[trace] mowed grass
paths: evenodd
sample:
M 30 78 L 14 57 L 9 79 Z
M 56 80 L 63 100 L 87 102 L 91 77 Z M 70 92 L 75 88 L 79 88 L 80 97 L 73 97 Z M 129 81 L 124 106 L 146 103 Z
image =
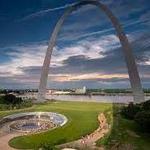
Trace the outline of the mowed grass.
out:
M 67 142 L 72 141 L 90 133 L 95 130 L 98 126 L 98 122 L 97 117 L 100 112 L 104 112 L 108 110 L 112 109 L 112 105 L 110 104 L 86 102 L 50 102 L 52 103 L 34 105 L 33 107 L 19 111 L 16 112 L 33 111 L 44 111 L 57 112 L 65 115 L 68 119 L 68 120 L 67 124 L 62 127 L 49 131 L 37 134 L 30 135 L 26 136 L 16 137 L 9 141 L 9 145 L 15 148 L 22 149 L 35 149 L 41 146 L 42 144 L 47 143 L 51 145 L 55 145 L 60 144 Z M 4 116 L 13 113 L 17 113 L 14 111 L 10 111 L 12 112 L 7 111 L 9 112 L 0 112 L 0 116 Z
M 118 111 L 120 108 L 120 106 L 116 105 L 100 103 L 84 102 L 52 102 L 45 104 L 37 104 L 30 108 L 20 110 L 6 111 L 0 111 L 0 117 L 15 113 L 30 111 L 47 111 L 56 112 L 66 115 L 69 120 L 65 126 L 58 128 L 54 130 L 43 133 L 31 135 L 27 136 L 17 137 L 13 139 L 9 142 L 10 146 L 21 149 L 36 149 L 43 144 L 47 143 L 51 145 L 55 145 L 65 143 L 79 138 L 90 133 L 95 130 L 98 126 L 97 116 L 100 112 L 104 112 L 107 118 L 108 123 L 112 125 L 112 130 L 103 138 L 97 141 L 97 145 L 105 145 L 106 149 L 110 149 L 114 144 L 124 144 L 128 143 L 133 145 L 135 150 L 150 150 L 150 135 L 140 132 L 139 128 L 134 121 L 125 119 L 119 115 Z

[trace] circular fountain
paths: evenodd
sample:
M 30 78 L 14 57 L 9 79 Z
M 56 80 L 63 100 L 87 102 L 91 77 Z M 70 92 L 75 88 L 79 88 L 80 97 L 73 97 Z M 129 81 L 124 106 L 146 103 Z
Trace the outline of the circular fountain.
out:
M 42 132 L 43 131 L 49 130 L 62 126 L 67 122 L 67 118 L 65 116 L 58 113 L 48 112 L 27 112 L 25 113 L 21 113 L 10 115 L 5 117 L 1 120 L 0 121 L 1 127 L 1 131 L 4 127 L 5 131 L 7 128 L 7 131 L 12 132 L 30 133 Z

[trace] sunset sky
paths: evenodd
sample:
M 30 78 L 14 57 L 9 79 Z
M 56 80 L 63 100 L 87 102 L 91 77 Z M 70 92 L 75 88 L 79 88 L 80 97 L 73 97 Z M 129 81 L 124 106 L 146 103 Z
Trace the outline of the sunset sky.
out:
M 53 51 L 52 59 L 49 74 L 48 88 L 73 88 L 85 86 L 89 88 L 126 88 L 130 87 L 126 65 L 125 64 L 123 52 L 115 31 L 111 23 L 104 13 L 94 6 L 87 5 L 72 13 L 65 22 L 59 34 L 56 45 Z M 1 0 L 0 3 L 0 88 L 37 88 L 39 84 L 39 78 L 49 39 L 56 23 L 67 7 L 78 1 L 76 0 Z M 101 0 L 101 2 L 107 5 L 117 17 L 122 25 L 133 49 L 134 55 L 135 56 L 143 87 L 150 88 L 150 0 Z

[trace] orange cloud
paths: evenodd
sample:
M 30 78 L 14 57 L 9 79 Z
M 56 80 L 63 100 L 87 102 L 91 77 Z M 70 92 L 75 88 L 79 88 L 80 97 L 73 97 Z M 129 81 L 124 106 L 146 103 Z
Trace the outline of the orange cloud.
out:
M 49 75 L 49 78 L 53 80 L 54 81 L 60 82 L 73 81 L 85 80 L 89 80 L 104 79 L 109 79 L 116 78 L 120 78 L 124 79 L 129 77 L 128 76 L 127 74 L 111 74 L 113 75 L 109 74 L 104 74 L 94 73 L 90 73 L 88 74 L 77 74 L 79 75 L 75 74 L 61 74 L 53 75 Z

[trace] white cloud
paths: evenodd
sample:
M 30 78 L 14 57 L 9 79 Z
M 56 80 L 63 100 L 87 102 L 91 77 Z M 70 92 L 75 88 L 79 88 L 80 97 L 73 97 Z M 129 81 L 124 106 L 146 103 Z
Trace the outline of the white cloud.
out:
M 137 63 L 143 66 L 150 66 L 150 57 L 149 59 L 141 62 L 139 62 Z
M 68 7 L 73 5 L 74 4 L 75 4 L 74 2 L 73 4 L 67 4 L 63 6 L 52 8 L 47 9 L 32 13 L 17 21 L 25 21 L 31 19 L 35 17 L 37 17 L 47 14 L 47 13 L 59 10 L 64 9 Z
M 104 36 L 95 38 L 87 38 L 86 40 L 82 40 L 77 42 L 74 44 L 64 48 L 60 50 L 58 47 L 56 47 L 53 53 L 52 60 L 52 65 L 58 66 L 63 65 L 63 61 L 69 58 L 69 57 L 81 55 L 85 56 L 86 58 L 93 59 L 99 58 L 103 58 L 106 56 L 102 53 L 104 52 L 115 48 L 120 47 L 119 39 L 118 39 L 116 35 L 106 35 L 108 36 Z
M 30 74 L 25 73 L 23 69 L 24 68 L 36 67 L 42 66 L 46 51 L 47 47 L 47 44 L 35 43 L 37 44 L 32 44 L 19 46 L 10 47 L 15 50 L 15 52 L 11 51 L 6 53 L 11 59 L 11 61 L 1 64 L 0 67 L 1 72 L 0 73 L 0 77 L 8 77 L 10 81 L 12 81 L 19 84 L 19 83 L 38 84 L 39 80 L 39 73 L 38 75 L 32 74 L 32 69 Z M 121 46 L 118 37 L 117 39 L 116 35 L 110 34 L 110 35 L 93 38 L 91 37 L 77 42 L 72 45 L 66 45 L 65 47 L 61 48 L 57 46 L 54 49 L 52 56 L 51 66 L 55 67 L 62 66 L 64 65 L 64 61 L 73 56 L 83 55 L 85 57 L 89 59 L 93 59 L 102 58 L 106 57 L 104 53 L 102 52 L 107 52 L 115 49 Z M 49 75 L 52 82 L 53 81 L 60 82 L 65 81 L 69 81 L 89 79 L 104 79 L 104 78 L 108 79 L 114 77 L 124 77 L 118 74 L 112 75 L 111 76 L 107 75 L 94 72 L 89 75 L 82 73 L 84 74 L 79 74 L 79 73 L 72 75 L 71 73 L 66 74 L 61 74 Z M 132 40 L 135 38 L 130 35 L 127 36 Z M 149 65 L 149 61 L 145 62 Z
M 76 43 L 75 44 L 64 47 L 61 49 L 57 46 L 54 48 L 52 57 L 51 66 L 56 67 L 61 66 L 63 65 L 63 61 L 69 58 L 70 57 L 75 56 L 82 55 L 90 59 L 101 58 L 105 57 L 102 53 L 106 51 L 117 47 L 120 46 L 119 43 L 118 38 L 114 35 L 107 35 L 109 36 L 104 36 L 96 39 L 94 38 L 88 38 L 87 40 L 83 40 Z M 4 63 L 0 65 L 1 75 L 2 77 L 5 73 L 9 72 L 8 76 L 23 75 L 24 73 L 21 69 L 25 67 L 36 66 L 42 66 L 46 51 L 47 47 L 47 44 L 29 44 L 31 45 L 15 46 L 10 48 L 15 50 L 15 52 L 11 51 L 6 53 L 11 59 L 11 61 Z
M 10 48 L 13 49 L 14 49 L 18 52 L 7 52 L 7 54 L 11 59 L 11 61 L 5 63 L 0 65 L 0 70 L 2 70 L 4 74 L 4 72 L 9 72 L 8 76 L 12 76 L 19 75 L 23 74 L 22 70 L 20 68 L 24 67 L 35 66 L 41 66 L 42 62 L 43 64 L 44 55 L 46 51 L 47 46 L 45 45 L 29 45 L 27 46 L 15 46 Z

